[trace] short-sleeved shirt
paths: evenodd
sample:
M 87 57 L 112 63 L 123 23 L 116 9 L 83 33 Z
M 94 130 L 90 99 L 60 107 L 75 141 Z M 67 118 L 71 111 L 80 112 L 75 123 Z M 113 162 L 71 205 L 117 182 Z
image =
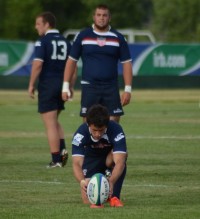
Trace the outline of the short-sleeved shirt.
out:
M 124 38 L 124 36 L 115 30 L 111 28 L 109 31 L 101 33 L 97 32 L 91 27 L 80 32 L 76 37 L 73 44 L 72 49 L 69 56 L 72 59 L 77 61 L 81 57 L 83 65 L 82 70 L 82 83 L 110 83 L 117 82 L 118 76 L 118 64 L 119 60 L 122 63 L 131 61 L 131 57 L 127 42 Z
M 39 60 L 43 62 L 42 69 L 39 76 L 38 93 L 38 111 L 41 113 L 48 112 L 54 110 L 64 110 L 64 102 L 62 99 L 61 94 L 65 65 L 71 48 L 71 44 L 60 34 L 58 30 L 53 29 L 49 31 L 43 36 L 38 39 L 35 44 L 35 56 L 34 60 Z
M 42 70 L 39 77 L 40 80 L 44 80 L 46 78 L 63 78 L 65 65 L 70 51 L 71 49 L 71 44 L 60 34 L 58 30 L 54 29 L 51 30 L 47 31 L 47 33 L 43 36 L 38 39 L 35 44 L 35 56 L 34 60 L 40 60 L 44 63 L 43 64 Z
M 87 123 L 83 123 L 74 134 L 72 142 L 72 156 L 83 156 L 84 158 L 85 159 L 96 158 L 100 157 L 105 158 L 110 151 L 113 150 L 113 153 L 125 153 L 127 152 L 126 141 L 125 135 L 121 126 L 117 123 L 113 121 L 109 121 L 109 123 L 105 133 L 103 135 L 99 141 L 95 141 L 91 136 Z

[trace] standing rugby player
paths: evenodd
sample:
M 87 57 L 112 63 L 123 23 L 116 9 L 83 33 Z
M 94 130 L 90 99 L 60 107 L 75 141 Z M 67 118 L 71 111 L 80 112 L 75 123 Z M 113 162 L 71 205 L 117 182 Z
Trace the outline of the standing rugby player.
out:
M 44 123 L 46 130 L 51 156 L 51 161 L 47 167 L 50 168 L 58 167 L 62 167 L 66 164 L 68 156 L 67 150 L 65 148 L 64 132 L 58 120 L 59 114 L 64 108 L 64 102 L 62 99 L 61 91 L 62 89 L 63 75 L 66 61 L 68 57 L 71 47 L 70 43 L 62 36 L 56 28 L 56 19 L 54 15 L 50 12 L 44 12 L 36 17 L 35 27 L 40 37 L 35 44 L 35 57 L 33 61 L 29 85 L 28 91 L 31 98 L 34 98 L 35 86 L 37 79 L 39 79 L 38 88 L 38 110 Z
M 62 96 L 64 101 L 68 100 L 70 96 L 70 87 L 72 78 L 76 64 L 80 57 L 81 57 L 83 65 L 82 69 L 81 88 L 82 86 L 80 116 L 82 116 L 84 121 L 86 116 L 87 110 L 94 104 L 101 104 L 107 107 L 109 111 L 110 119 L 119 122 L 120 116 L 124 114 L 122 106 L 128 105 L 131 99 L 132 81 L 132 61 L 127 43 L 124 38 L 124 36 L 115 30 L 109 25 L 111 18 L 110 9 L 105 5 L 98 5 L 95 9 L 93 19 L 94 24 L 90 27 L 80 32 L 75 39 L 65 69 Z M 125 88 L 120 98 L 118 83 L 118 64 L 119 60 L 122 63 Z

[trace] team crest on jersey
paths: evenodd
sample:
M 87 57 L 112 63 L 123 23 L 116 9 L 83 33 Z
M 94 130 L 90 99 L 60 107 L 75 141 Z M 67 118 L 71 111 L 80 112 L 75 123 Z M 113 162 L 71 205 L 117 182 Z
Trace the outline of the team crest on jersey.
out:
M 35 46 L 41 46 L 41 42 L 40 41 L 36 41 L 35 44 Z
M 74 137 L 72 141 L 72 144 L 78 146 L 81 144 L 82 140 L 84 137 L 84 136 L 78 133 L 74 136 Z
M 98 38 L 97 39 L 97 44 L 101 47 L 106 45 L 106 38 L 100 37 Z
M 87 173 L 87 169 L 83 169 L 83 173 L 85 177 Z
M 121 134 L 118 134 L 114 140 L 117 142 L 118 141 L 119 141 L 125 137 L 123 133 L 119 133 Z
M 87 111 L 87 108 L 83 107 L 81 110 L 81 111 L 84 115 Z
M 122 110 L 118 108 L 112 111 L 115 113 L 121 113 L 122 111 Z

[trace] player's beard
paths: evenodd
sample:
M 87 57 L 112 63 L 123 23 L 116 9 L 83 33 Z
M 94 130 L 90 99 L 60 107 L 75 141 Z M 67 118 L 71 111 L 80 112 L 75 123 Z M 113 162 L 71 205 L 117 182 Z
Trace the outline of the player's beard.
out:
M 101 26 L 95 23 L 95 26 L 98 30 L 103 31 L 107 31 L 109 26 L 109 24 L 104 24 L 106 25 Z

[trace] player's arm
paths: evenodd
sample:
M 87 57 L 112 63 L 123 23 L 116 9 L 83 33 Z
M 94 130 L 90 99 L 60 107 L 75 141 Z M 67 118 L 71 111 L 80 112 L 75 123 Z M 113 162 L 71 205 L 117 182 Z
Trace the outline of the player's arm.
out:
M 88 199 L 86 194 L 87 190 L 87 186 L 89 181 L 89 179 L 85 179 L 84 175 L 83 174 L 82 168 L 84 157 L 80 156 L 73 156 L 72 160 L 73 164 L 72 163 L 73 167 L 73 172 L 76 179 L 79 183 L 81 188 L 81 194 L 83 202 L 84 203 L 88 203 Z
M 127 156 L 127 153 L 113 153 L 113 161 L 115 165 L 114 164 L 114 168 L 113 168 L 111 177 L 109 179 L 110 189 L 111 195 L 113 191 L 113 187 L 116 182 L 121 175 L 125 167 L 126 160 Z
M 84 180 L 84 176 L 83 173 L 82 168 L 84 157 L 82 156 L 73 156 L 72 158 L 73 172 L 76 179 L 80 184 L 81 180 Z
M 29 82 L 28 92 L 30 97 L 33 98 L 34 98 L 35 85 L 36 81 L 37 80 L 42 69 L 43 63 L 41 60 L 34 60 L 32 64 L 31 74 Z
M 64 72 L 64 79 L 62 91 L 62 99 L 65 101 L 67 101 L 71 96 L 70 88 L 71 90 L 73 86 L 73 83 L 75 83 L 77 71 L 77 61 L 74 60 L 69 57 L 66 63 L 65 69 Z
M 122 106 L 124 106 L 128 104 L 129 104 L 129 103 L 131 99 L 132 83 L 133 74 L 132 73 L 132 64 L 130 60 L 129 62 L 125 62 L 121 65 L 123 65 L 123 76 L 125 87 L 124 92 L 122 94 L 121 98 L 121 102 Z
M 73 98 L 74 92 L 74 87 L 77 79 L 77 75 L 78 69 L 76 64 L 75 70 L 73 74 L 71 79 L 70 86 L 71 97 L 69 98 Z

